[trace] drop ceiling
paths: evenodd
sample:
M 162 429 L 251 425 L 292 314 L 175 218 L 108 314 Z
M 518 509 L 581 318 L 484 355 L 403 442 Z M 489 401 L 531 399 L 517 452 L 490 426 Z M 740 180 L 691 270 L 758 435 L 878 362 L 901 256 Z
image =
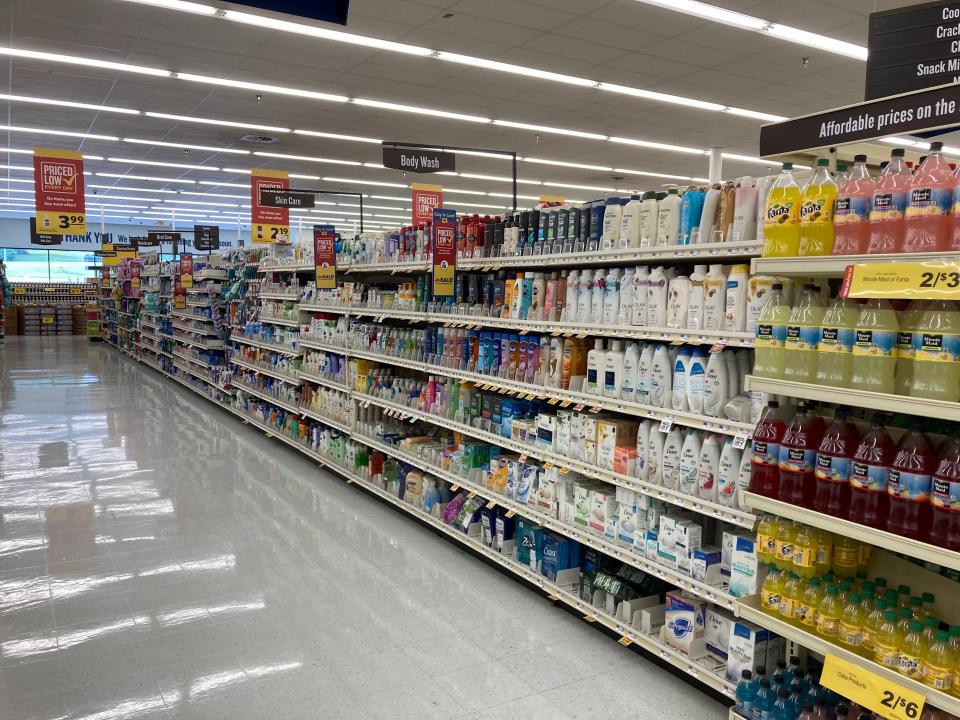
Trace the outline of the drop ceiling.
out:
M 336 42 L 117 0 L 8 0 L 0 5 L 0 26 L 6 46 L 384 101 L 696 148 L 722 147 L 726 152 L 755 157 L 761 121 Z M 628 0 L 352 0 L 348 32 L 787 116 L 799 115 L 862 100 L 865 63 Z M 382 109 L 253 91 L 31 59 L 0 57 L 2 93 L 390 140 L 509 150 L 526 157 L 702 178 L 707 176 L 707 157 Z M 376 144 L 200 124 L 168 119 L 0 100 L 1 124 L 379 164 L 381 152 Z M 509 194 L 510 183 L 467 177 L 411 176 L 376 168 L 232 154 L 0 130 L 2 148 L 63 147 L 102 157 L 231 168 L 267 167 L 320 177 L 359 180 L 295 180 L 293 184 L 402 198 L 410 191 L 361 182 L 440 181 L 450 189 Z M 868 13 L 904 3 L 871 1 L 716 0 L 717 5 L 865 45 Z M 532 198 L 544 193 L 588 201 L 618 191 L 653 189 L 673 180 L 609 171 L 519 162 L 520 195 Z M 247 183 L 245 174 L 88 160 L 86 168 L 94 173 L 167 177 L 195 181 L 163 183 L 93 175 L 86 182 L 128 188 L 245 194 L 241 188 L 195 183 Z M 449 193 L 448 203 L 466 210 L 489 211 L 512 204 L 506 196 Z M 509 161 L 460 155 L 458 172 L 509 177 Z M 767 173 L 767 165 L 725 160 L 724 178 Z M 383 206 L 382 214 L 405 215 L 409 203 L 371 199 L 366 202 Z M 276 137 L 270 146 L 252 145 L 241 140 L 248 132 Z M 29 155 L 3 153 L 0 160 L 15 166 L 30 165 Z M 0 178 L 29 179 L 24 171 L 0 169 Z M 31 186 L 0 181 L 0 191 Z M 240 198 L 229 211 L 246 215 Z M 122 193 L 97 188 L 103 198 Z

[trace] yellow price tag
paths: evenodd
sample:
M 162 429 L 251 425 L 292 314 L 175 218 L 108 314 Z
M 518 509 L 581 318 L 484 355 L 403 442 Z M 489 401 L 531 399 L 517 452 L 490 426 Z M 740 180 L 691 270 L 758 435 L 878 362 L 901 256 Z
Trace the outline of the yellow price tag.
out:
M 554 466 L 553 462 L 548 460 L 542 466 L 546 469 L 550 469 Z
M 451 492 L 456 492 L 460 488 L 459 484 L 454 483 L 450 488 Z
M 492 509 L 496 506 L 496 501 L 494 500 L 490 500 L 486 505 L 487 510 L 488 509 Z
M 471 499 L 475 497 L 476 497 L 477 493 L 475 492 L 470 492 L 467 497 L 469 498 L 467 499 Z
M 520 330 L 519 335 L 523 336 L 529 333 L 529 330 L 527 329 L 522 329 L 524 330 Z
M 50 325 L 54 323 L 54 318 L 52 317 L 42 317 L 41 320 L 43 325 Z
M 554 405 L 558 403 L 560 401 L 556 398 L 551 398 L 546 402 L 550 405 Z
M 825 659 L 820 684 L 842 695 L 889 720 L 917 720 L 922 712 L 926 696 L 837 656 L 828 654 Z
M 572 401 L 566 400 L 565 400 L 560 403 L 560 408 L 565 408 L 569 407 L 572 403 Z
M 567 466 L 562 466 L 559 470 L 559 474 L 564 475 L 569 473 L 571 469 Z
M 290 229 L 288 225 L 256 224 L 252 234 L 253 242 L 257 244 L 277 243 L 282 244 L 290 244 Z
M 516 514 L 514 510 L 510 510 L 505 513 L 505 517 L 507 518 L 511 518 Z
M 533 393 L 528 393 L 530 394 L 527 394 L 525 399 L 529 401 L 534 400 L 535 400 L 537 396 Z
M 851 298 L 960 299 L 960 262 L 947 262 L 887 263 L 868 263 L 849 266 L 840 292 Z
M 86 216 L 82 213 L 63 213 L 52 211 L 36 211 L 36 227 L 38 233 L 47 233 L 59 235 L 86 235 Z
M 633 641 L 627 636 L 622 636 L 618 641 L 622 646 L 626 647 L 632 644 Z
M 78 288 L 70 288 L 69 290 L 69 294 L 72 295 L 81 295 L 82 293 L 82 289 Z
M 596 622 L 596 618 L 594 615 L 590 614 L 591 615 L 585 615 L 582 619 L 589 623 L 593 623 Z
M 26 288 L 22 287 L 15 287 L 12 291 L 13 295 L 15 295 L 22 296 L 27 294 L 27 292 Z

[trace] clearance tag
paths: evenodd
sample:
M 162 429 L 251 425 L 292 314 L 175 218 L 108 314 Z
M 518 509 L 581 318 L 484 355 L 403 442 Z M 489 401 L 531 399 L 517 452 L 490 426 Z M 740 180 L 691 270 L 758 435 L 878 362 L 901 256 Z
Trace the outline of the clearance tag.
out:
M 852 298 L 925 299 L 960 299 L 960 262 L 885 263 L 870 263 L 847 266 L 840 292 L 841 296 Z
M 915 720 L 920 717 L 925 701 L 924 695 L 896 683 L 855 664 L 836 656 L 828 654 L 825 659 L 820 684 L 846 697 L 889 720 Z

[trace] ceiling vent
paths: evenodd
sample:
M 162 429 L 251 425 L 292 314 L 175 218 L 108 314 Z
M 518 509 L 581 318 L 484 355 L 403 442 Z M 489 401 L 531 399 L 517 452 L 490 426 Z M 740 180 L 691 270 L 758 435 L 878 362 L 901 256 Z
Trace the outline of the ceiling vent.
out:
M 241 137 L 240 141 L 245 143 L 262 144 L 273 144 L 277 142 L 277 138 L 270 136 L 249 134 Z

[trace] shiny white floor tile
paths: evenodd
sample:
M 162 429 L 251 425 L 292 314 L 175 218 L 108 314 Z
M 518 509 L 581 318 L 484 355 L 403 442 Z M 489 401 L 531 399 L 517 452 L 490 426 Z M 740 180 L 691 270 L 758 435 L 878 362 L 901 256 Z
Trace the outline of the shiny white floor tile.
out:
M 9 338 L 0 353 L 0 716 L 4 720 L 201 720 L 439 718 L 569 718 L 726 717 L 725 708 L 686 683 L 639 657 L 515 581 L 377 500 L 142 365 L 83 338 L 43 339 Z

